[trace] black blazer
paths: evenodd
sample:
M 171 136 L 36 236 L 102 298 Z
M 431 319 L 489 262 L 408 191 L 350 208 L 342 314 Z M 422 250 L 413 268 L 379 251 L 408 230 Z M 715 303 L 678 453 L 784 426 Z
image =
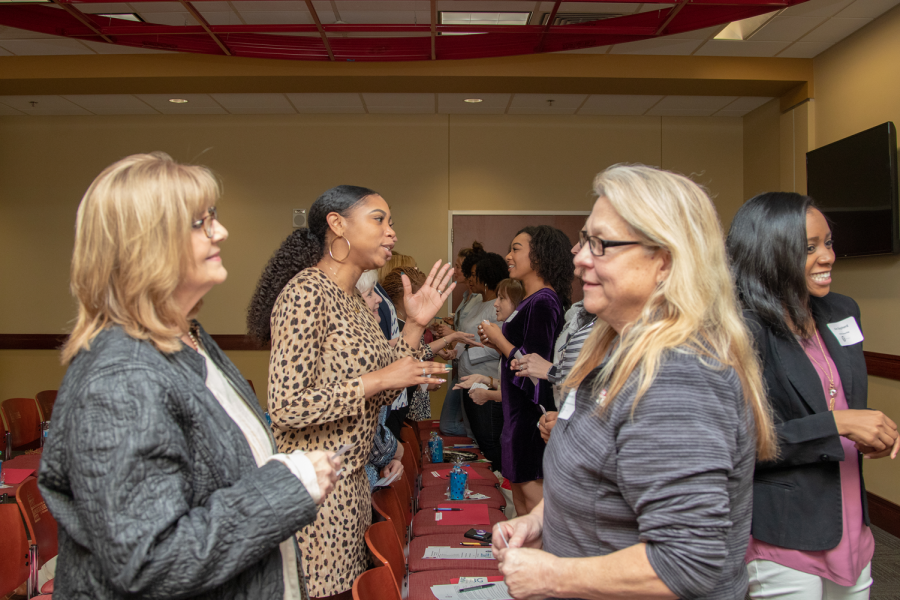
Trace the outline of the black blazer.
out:
M 753 312 L 745 311 L 744 315 L 760 356 L 768 398 L 773 411 L 779 443 L 779 457 L 773 461 L 757 463 L 754 479 L 754 496 L 752 534 L 754 538 L 780 547 L 809 551 L 819 551 L 835 548 L 842 538 L 842 508 L 839 463 L 845 457 L 833 416 L 829 411 L 820 380 L 809 358 L 796 340 L 779 337 Z M 867 400 L 867 371 L 861 343 L 843 347 L 827 325 L 853 316 L 861 327 L 859 307 L 851 298 L 831 292 L 823 298 L 811 298 L 813 316 L 822 340 L 835 363 L 850 409 L 865 409 Z M 869 525 L 868 508 L 862 474 L 862 455 L 859 456 L 861 491 L 864 522 Z

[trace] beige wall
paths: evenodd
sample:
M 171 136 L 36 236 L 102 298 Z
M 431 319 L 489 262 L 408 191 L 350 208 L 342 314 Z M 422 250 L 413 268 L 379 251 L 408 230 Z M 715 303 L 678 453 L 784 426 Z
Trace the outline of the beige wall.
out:
M 354 183 L 378 189 L 393 207 L 400 250 L 427 264 L 446 256 L 448 210 L 588 210 L 592 177 L 601 169 L 616 162 L 642 162 L 691 174 L 709 189 L 727 222 L 743 199 L 743 124 L 740 118 L 390 115 L 297 115 L 293 116 L 223 116 L 0 117 L 0 279 L 6 292 L 0 296 L 0 333 L 64 333 L 75 311 L 66 286 L 75 210 L 83 192 L 97 173 L 116 159 L 134 152 L 164 150 L 179 160 L 207 164 L 221 176 L 224 189 L 219 211 L 231 235 L 221 251 L 230 279 L 208 294 L 200 319 L 211 333 L 244 333 L 244 312 L 263 264 L 291 229 L 292 208 L 308 207 L 323 190 L 341 183 Z M 56 388 L 64 373 L 52 351 L 0 351 L 0 397 L 29 396 L 42 389 Z M 231 356 L 264 399 L 267 364 L 266 352 L 230 352 Z

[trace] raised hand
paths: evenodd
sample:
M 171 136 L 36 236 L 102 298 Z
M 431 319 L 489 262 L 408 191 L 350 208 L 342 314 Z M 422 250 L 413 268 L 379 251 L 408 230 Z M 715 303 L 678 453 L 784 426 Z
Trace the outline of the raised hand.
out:
M 439 259 L 434 265 L 420 290 L 413 295 L 410 282 L 405 274 L 401 275 L 404 291 L 404 304 L 408 320 L 424 328 L 428 326 L 452 292 L 456 284 L 451 281 L 453 273 L 452 265 L 448 263 L 442 266 Z

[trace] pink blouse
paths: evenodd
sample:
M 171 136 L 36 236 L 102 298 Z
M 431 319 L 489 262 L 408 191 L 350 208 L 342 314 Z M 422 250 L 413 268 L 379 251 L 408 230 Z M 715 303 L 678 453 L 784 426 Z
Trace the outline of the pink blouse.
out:
M 746 557 L 746 563 L 757 559 L 768 560 L 789 568 L 824 578 L 843 586 L 853 585 L 858 579 L 864 567 L 871 562 L 874 551 L 874 539 L 869 527 L 864 524 L 863 519 L 858 451 L 853 442 L 844 437 L 840 437 L 845 456 L 840 465 L 840 472 L 843 513 L 843 531 L 840 543 L 834 549 L 822 551 L 803 551 L 779 547 L 751 538 Z M 802 348 L 813 358 L 811 362 L 820 378 L 824 396 L 828 398 L 829 383 L 827 363 L 830 367 L 837 390 L 834 410 L 845 410 L 849 408 L 836 366 L 824 345 L 820 346 L 821 336 L 817 342 L 816 338 L 800 341 Z M 808 510 L 816 510 L 813 505 Z

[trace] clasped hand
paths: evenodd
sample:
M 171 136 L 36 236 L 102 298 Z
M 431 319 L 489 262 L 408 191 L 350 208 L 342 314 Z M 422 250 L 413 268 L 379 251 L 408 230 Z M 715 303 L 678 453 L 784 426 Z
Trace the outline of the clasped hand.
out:
M 525 355 L 520 359 L 513 359 L 510 364 L 510 369 L 516 372 L 517 377 L 534 377 L 545 380 L 547 379 L 549 370 L 553 365 L 538 354 L 531 353 Z
M 493 529 L 492 539 L 494 556 L 499 562 L 499 569 L 512 596 L 517 599 L 539 600 L 552 595 L 553 591 L 550 583 L 557 572 L 555 564 L 558 558 L 540 549 L 542 545 L 542 524 L 534 515 L 526 515 L 512 520 L 496 524 Z M 509 547 L 503 547 L 503 537 L 509 541 Z

